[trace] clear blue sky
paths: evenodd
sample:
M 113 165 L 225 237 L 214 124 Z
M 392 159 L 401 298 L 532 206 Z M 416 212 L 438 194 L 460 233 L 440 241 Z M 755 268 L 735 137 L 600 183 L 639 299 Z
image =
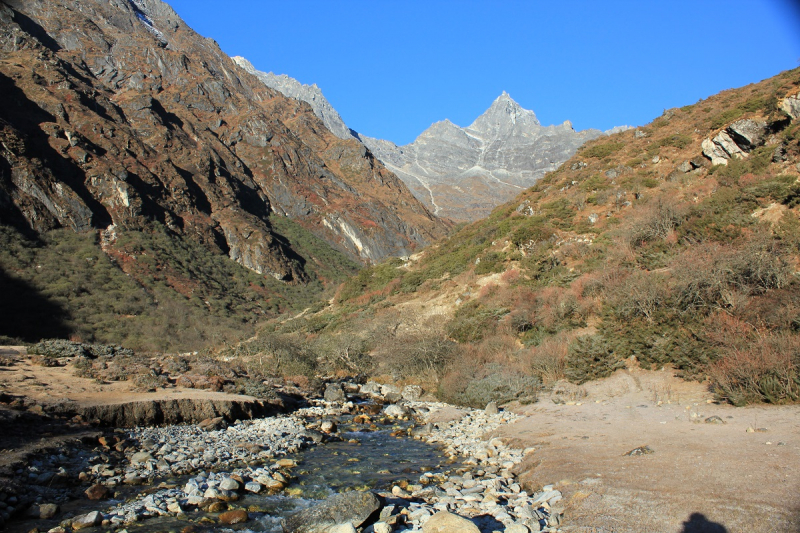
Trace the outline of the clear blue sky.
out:
M 586 0 L 582 1 L 362 0 L 167 0 L 181 17 L 201 35 L 215 39 L 226 54 L 246 56 L 258 69 L 288 75 L 306 84 L 317 83 L 351 129 L 400 144 L 409 143 L 433 122 L 448 118 L 458 125 L 467 126 L 505 89 L 522 107 L 533 110 L 544 125 L 571 120 L 576 129 L 646 124 L 667 108 L 690 104 L 724 89 L 746 85 L 800 65 L 800 10 L 793 0 Z

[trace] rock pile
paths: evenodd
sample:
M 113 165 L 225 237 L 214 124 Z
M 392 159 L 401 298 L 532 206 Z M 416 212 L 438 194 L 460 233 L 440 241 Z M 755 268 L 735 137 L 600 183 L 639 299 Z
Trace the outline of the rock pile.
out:
M 250 464 L 264 461 L 276 455 L 296 452 L 308 442 L 303 424 L 297 416 L 285 416 L 237 422 L 228 428 L 205 431 L 198 425 L 172 426 L 153 428 L 137 428 L 130 432 L 130 439 L 139 443 L 139 448 L 133 447 L 125 452 L 131 463 L 121 476 L 115 476 L 107 481 L 126 482 L 136 478 L 144 478 L 171 473 L 177 475 L 239 463 Z
M 510 448 L 500 439 L 483 440 L 482 436 L 520 417 L 511 413 L 502 411 L 491 414 L 485 411 L 471 410 L 462 419 L 439 426 L 433 424 L 430 432 L 421 436 L 428 442 L 442 446 L 448 455 L 465 457 L 463 464 L 470 466 L 461 475 L 439 476 L 429 472 L 420 477 L 419 485 L 410 485 L 404 490 L 393 490 L 393 495 L 413 498 L 408 507 L 408 525 L 411 531 L 428 531 L 426 524 L 436 513 L 447 512 L 473 518 L 483 532 L 501 528 L 517 531 L 556 531 L 561 522 L 562 509 L 556 505 L 562 498 L 561 493 L 550 486 L 545 486 L 541 491 L 531 494 L 523 490 L 512 470 L 532 449 L 521 450 Z M 438 410 L 444 408 L 447 404 L 417 403 L 412 406 L 418 412 L 427 412 L 428 420 Z

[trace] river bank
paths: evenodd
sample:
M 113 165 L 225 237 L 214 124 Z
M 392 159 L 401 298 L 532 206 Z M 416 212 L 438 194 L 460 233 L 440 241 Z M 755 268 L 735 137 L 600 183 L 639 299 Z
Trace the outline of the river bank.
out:
M 35 459 L 18 473 L 40 483 L 59 475 L 66 479 L 77 478 L 90 486 L 85 493 L 98 503 L 81 507 L 69 501 L 76 491 L 42 491 L 25 513 L 32 521 L 13 524 L 9 531 L 29 531 L 32 525 L 54 533 L 98 527 L 109 530 L 143 531 L 156 530 L 216 530 L 238 523 L 252 531 L 275 531 L 287 513 L 276 514 L 274 508 L 292 511 L 318 505 L 293 481 L 303 461 L 276 458 L 294 454 L 306 446 L 344 440 L 359 447 L 358 435 L 385 432 L 398 442 L 411 434 L 444 450 L 440 464 L 421 465 L 414 457 L 397 456 L 402 447 L 384 450 L 395 454 L 390 461 L 409 465 L 395 474 L 394 482 L 372 490 L 380 498 L 377 517 L 345 520 L 340 524 L 367 525 L 366 531 L 421 531 L 434 516 L 445 511 L 467 518 L 482 531 L 557 531 L 562 517 L 559 508 L 550 507 L 562 498 L 551 486 L 535 494 L 524 491 L 511 470 L 523 460 L 525 451 L 509 448 L 499 439 L 487 442 L 480 438 L 483 431 L 497 429 L 517 418 L 509 412 L 466 411 L 457 421 L 425 423 L 450 406 L 425 402 L 388 403 L 375 413 L 375 404 L 329 403 L 320 401 L 316 407 L 300 409 L 290 415 L 239 421 L 227 427 L 210 427 L 219 420 L 190 425 L 138 428 L 98 438 L 101 447 L 73 456 L 65 450 Z M 336 425 L 354 421 L 358 431 L 340 431 Z M 408 423 L 414 415 L 420 417 L 421 427 Z M 273 497 L 267 506 L 254 496 Z M 165 517 L 155 527 L 147 521 Z
M 704 384 L 680 381 L 668 371 L 623 370 L 608 379 L 578 387 L 563 384 L 536 403 L 490 413 L 416 401 L 414 394 L 403 400 L 402 390 L 384 387 L 393 409 L 380 413 L 386 405 L 343 413 L 344 396 L 333 404 L 277 417 L 229 422 L 222 416 L 206 419 L 203 429 L 188 423 L 174 428 L 104 430 L 80 418 L 64 419 L 47 415 L 56 399 L 74 405 L 100 402 L 107 392 L 109 400 L 160 401 L 170 396 L 205 401 L 207 392 L 177 388 L 146 393 L 124 390 L 126 383 L 102 383 L 65 374 L 63 370 L 27 364 L 22 357 L 15 366 L 1 369 L 4 397 L 0 399 L 0 413 L 5 431 L 0 434 L 0 517 L 21 516 L 31 503 L 58 505 L 55 523 L 87 509 L 86 488 L 115 476 L 119 502 L 93 507 L 109 522 L 124 505 L 177 509 L 193 492 L 187 477 L 197 478 L 201 469 L 209 474 L 195 481 L 198 493 L 217 488 L 224 478 L 237 481 L 236 497 L 226 507 L 243 509 L 254 517 L 236 528 L 268 528 L 254 523 L 287 503 L 269 494 L 267 479 L 297 479 L 303 467 L 276 466 L 282 445 L 289 451 L 340 438 L 338 446 L 354 446 L 367 431 L 391 440 L 409 433 L 442 449 L 442 463 L 416 475 L 395 474 L 393 468 L 376 467 L 393 486 L 375 490 L 388 514 L 393 529 L 421 527 L 423 520 L 444 507 L 469 517 L 485 531 L 501 531 L 529 519 L 523 510 L 550 488 L 560 493 L 538 517 L 540 526 L 555 525 L 561 530 L 581 532 L 712 531 L 786 532 L 798 530 L 800 483 L 800 409 L 796 406 L 763 406 L 736 408 L 716 403 Z M 58 499 L 47 491 L 27 502 L 14 497 L 19 488 L 41 487 L 63 492 Z M 286 442 L 273 449 L 265 436 L 284 432 L 267 426 L 287 416 Z M 283 492 L 302 506 L 323 494 L 306 498 L 284 484 Z M 210 513 L 201 528 L 219 527 L 219 513 Z M 362 386 L 365 394 L 384 397 L 380 385 Z M 153 456 L 134 467 L 131 456 L 142 451 Z M 211 435 L 225 445 L 217 452 L 204 441 Z M 29 532 L 34 522 L 18 522 L 19 531 Z M 344 387 L 343 395 L 358 392 L 357 383 Z M 247 483 L 260 483 L 263 491 L 249 492 Z M 169 530 L 180 531 L 188 525 L 180 519 Z M 418 420 L 413 428 L 402 420 L 410 414 Z M 126 522 L 116 519 L 114 527 L 123 531 Z M 365 470 L 365 463 L 354 463 L 353 471 Z M 197 506 L 191 503 L 181 510 L 193 513 Z M 237 470 L 236 464 L 249 464 L 251 470 Z M 164 497 L 143 498 L 164 490 Z M 141 504 L 135 502 L 134 493 L 142 493 Z M 143 528 L 147 518 L 129 529 Z M 153 449 L 139 446 L 150 439 Z M 270 526 L 280 532 L 279 519 Z M 456 467 L 449 457 L 461 457 Z M 340 426 L 330 434 L 331 422 Z M 70 468 L 79 463 L 89 468 Z

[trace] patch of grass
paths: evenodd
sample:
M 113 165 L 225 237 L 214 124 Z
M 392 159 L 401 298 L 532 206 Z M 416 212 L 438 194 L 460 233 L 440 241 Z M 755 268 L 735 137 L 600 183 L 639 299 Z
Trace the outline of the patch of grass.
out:
M 680 149 L 686 148 L 688 146 L 692 143 L 692 138 L 688 135 L 684 134 L 676 133 L 663 138 L 658 141 L 656 145 L 660 147 L 666 146 L 673 147 Z
M 624 143 L 612 141 L 606 143 L 598 144 L 585 148 L 580 151 L 580 154 L 585 157 L 590 157 L 600 159 L 607 157 L 616 152 L 622 149 L 625 145 Z

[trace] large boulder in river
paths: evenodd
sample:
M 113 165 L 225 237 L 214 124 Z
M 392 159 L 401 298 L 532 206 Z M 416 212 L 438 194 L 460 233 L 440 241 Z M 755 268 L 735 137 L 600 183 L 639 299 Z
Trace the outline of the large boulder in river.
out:
M 333 526 L 350 523 L 355 527 L 359 527 L 376 511 L 380 508 L 380 502 L 376 496 L 370 492 L 347 492 L 334 495 L 314 506 L 300 511 L 284 519 L 281 523 L 284 533 L 323 533 Z
M 440 511 L 431 517 L 423 526 L 423 533 L 480 533 L 480 529 L 471 521 L 455 514 L 445 511 Z
M 329 383 L 326 387 L 324 394 L 324 401 L 332 403 L 339 403 L 344 402 L 346 398 L 343 389 L 341 385 L 337 383 Z

